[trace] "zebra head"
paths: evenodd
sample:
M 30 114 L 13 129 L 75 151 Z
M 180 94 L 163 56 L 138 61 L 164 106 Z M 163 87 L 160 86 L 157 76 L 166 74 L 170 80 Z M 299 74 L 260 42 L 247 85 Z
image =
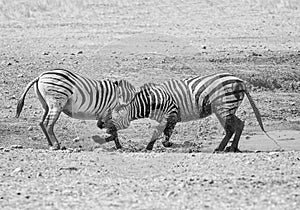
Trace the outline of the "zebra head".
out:
M 130 102 L 133 98 L 136 92 L 136 88 L 130 83 L 126 80 L 122 80 L 124 79 L 115 82 L 115 85 L 116 83 L 118 87 L 119 103 L 122 104 L 126 104 Z
M 129 105 L 127 104 L 121 104 L 112 111 L 112 118 L 110 122 L 115 126 L 117 130 L 120 130 L 128 128 L 130 126 L 129 111 Z

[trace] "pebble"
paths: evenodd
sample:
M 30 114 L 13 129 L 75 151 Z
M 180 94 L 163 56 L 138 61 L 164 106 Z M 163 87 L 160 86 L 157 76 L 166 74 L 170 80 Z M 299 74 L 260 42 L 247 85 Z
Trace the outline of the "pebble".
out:
M 30 131 L 34 130 L 33 129 L 32 125 L 31 127 L 30 125 L 27 130 Z
M 40 172 L 39 171 L 36 175 L 36 177 L 42 177 L 42 173 Z
M 11 147 L 9 148 L 14 149 L 22 149 L 24 147 L 21 145 L 11 145 Z
M 21 167 L 17 167 L 19 168 L 14 169 L 13 173 L 17 173 L 24 172 L 24 171 Z
M 77 137 L 73 139 L 73 142 L 79 142 L 81 140 L 80 137 Z

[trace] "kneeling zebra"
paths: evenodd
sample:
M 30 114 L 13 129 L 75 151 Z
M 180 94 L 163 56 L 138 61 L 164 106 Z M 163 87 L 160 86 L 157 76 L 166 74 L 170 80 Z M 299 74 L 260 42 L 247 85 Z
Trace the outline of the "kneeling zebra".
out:
M 149 118 L 157 121 L 160 123 L 153 135 L 146 149 L 152 150 L 154 144 L 163 131 L 165 137 L 163 144 L 165 146 L 171 146 L 172 144 L 169 139 L 177 122 L 184 122 L 204 118 L 214 113 L 217 117 L 222 126 L 226 132 L 224 137 L 215 151 L 224 151 L 239 152 L 238 143 L 244 127 L 244 122 L 235 115 L 236 112 L 246 94 L 261 129 L 266 133 L 263 126 L 261 116 L 245 85 L 244 81 L 228 73 L 221 73 L 202 77 L 201 76 L 183 80 L 170 80 L 158 85 L 152 84 L 144 85 L 129 104 L 120 106 L 113 114 L 111 120 L 106 120 L 104 127 L 110 127 L 110 132 L 114 139 L 118 139 L 117 130 L 128 128 L 131 121 L 141 118 Z M 231 146 L 227 150 L 226 146 L 233 135 L 234 135 Z
M 135 96 L 135 87 L 125 80 L 115 81 L 115 82 L 108 80 L 93 80 L 67 70 L 61 69 L 54 69 L 43 73 L 28 84 L 18 102 L 16 116 L 19 117 L 23 107 L 26 94 L 30 88 L 34 85 L 35 92 L 42 105 L 44 112 L 41 122 L 39 124 L 50 146 L 54 149 L 59 149 L 60 145 L 53 131 L 54 126 L 59 117 L 62 112 L 73 118 L 88 120 L 98 120 L 97 126 L 101 128 L 99 119 L 111 114 L 110 110 L 111 110 L 121 103 L 127 103 Z M 115 141 L 117 148 L 122 147 L 116 138 Z

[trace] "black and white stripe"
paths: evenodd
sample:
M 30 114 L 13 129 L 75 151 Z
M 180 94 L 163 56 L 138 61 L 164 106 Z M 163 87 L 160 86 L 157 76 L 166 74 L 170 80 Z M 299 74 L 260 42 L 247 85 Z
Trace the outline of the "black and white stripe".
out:
M 153 145 L 163 131 L 167 139 L 163 142 L 166 147 L 170 136 L 171 136 L 171 132 L 178 121 L 179 111 L 178 107 L 172 97 L 162 88 L 158 85 L 152 83 L 148 83 L 141 87 L 139 92 L 135 96 L 129 104 L 119 106 L 115 111 L 116 114 L 113 114 L 112 121 L 104 126 L 111 130 L 108 132 L 113 136 L 112 139 L 117 139 L 117 131 L 129 127 L 131 121 L 143 118 L 148 118 L 159 122 L 149 144 L 148 143 L 147 149 L 152 149 Z
M 47 139 L 49 145 L 52 146 L 55 144 L 54 148 L 58 149 L 60 146 L 53 131 L 54 125 L 62 112 L 73 118 L 88 120 L 101 120 L 111 113 L 110 111 L 122 102 L 127 103 L 132 99 L 135 93 L 135 87 L 125 80 L 118 81 L 102 80 L 95 80 L 84 77 L 70 71 L 62 69 L 54 69 L 45 72 L 28 84 L 18 102 L 16 117 L 19 117 L 24 104 L 25 97 L 30 87 L 34 85 L 35 91 L 44 109 L 44 114 L 40 123 L 40 125 Z
M 196 77 L 183 80 L 170 80 L 156 86 L 159 89 L 166 92 L 175 102 L 179 110 L 177 119 L 183 122 L 205 118 L 214 112 L 226 132 L 225 136 L 215 151 L 224 151 L 231 137 L 235 134 L 229 150 L 234 152 L 238 151 L 238 143 L 244 127 L 244 122 L 238 118 L 235 114 L 243 99 L 245 94 L 249 100 L 261 129 L 265 132 L 262 122 L 260 114 L 256 106 L 247 89 L 244 81 L 228 73 L 222 73 L 218 74 L 210 75 L 202 77 Z M 117 129 L 122 129 L 129 125 L 121 126 L 127 116 L 121 116 L 120 114 L 116 114 L 112 121 L 118 126 Z M 173 120 L 172 124 L 166 123 L 165 126 L 175 127 Z M 167 145 L 172 144 L 167 142 L 168 138 L 163 142 Z M 152 149 L 151 145 L 146 148 L 148 149 Z M 129 111 L 134 107 L 130 106 Z M 155 141 L 153 138 L 151 142 Z M 169 132 L 173 133 L 170 129 Z

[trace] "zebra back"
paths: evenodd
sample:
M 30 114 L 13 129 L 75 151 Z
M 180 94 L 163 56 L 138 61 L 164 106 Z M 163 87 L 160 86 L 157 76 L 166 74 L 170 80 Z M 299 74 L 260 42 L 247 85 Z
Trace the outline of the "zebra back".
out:
M 51 104 L 54 100 L 56 104 L 61 104 L 63 112 L 69 116 L 80 119 L 96 119 L 104 115 L 105 116 L 108 111 L 114 108 L 121 103 L 130 101 L 133 96 L 134 96 L 135 90 L 134 86 L 124 80 L 116 82 L 109 80 L 94 80 L 64 69 L 55 69 L 43 73 L 39 78 L 38 84 L 36 90 L 41 94 L 44 99 Z

